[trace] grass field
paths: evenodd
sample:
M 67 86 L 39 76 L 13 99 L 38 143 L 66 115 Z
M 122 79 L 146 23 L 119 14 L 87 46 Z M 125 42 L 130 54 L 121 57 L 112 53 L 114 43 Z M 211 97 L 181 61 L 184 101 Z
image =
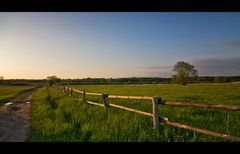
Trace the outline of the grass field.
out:
M 31 86 L 0 86 L 0 103 L 4 103 L 12 99 L 13 98 L 14 98 L 32 89 L 33 88 L 35 87 Z
M 141 84 L 133 85 L 92 85 L 70 86 L 72 87 L 81 90 L 85 88 L 87 92 L 95 92 L 113 94 L 121 95 L 154 96 L 158 96 L 168 101 L 182 101 L 206 103 L 218 103 L 230 105 L 240 105 L 240 83 L 223 83 L 219 84 L 211 83 L 205 84 L 189 84 L 185 86 L 174 84 L 149 84 L 139 85 Z
M 50 89 L 42 88 L 33 96 L 32 113 L 32 133 L 28 140 L 33 141 L 66 141 L 95 142 L 102 141 L 106 142 L 110 141 L 115 142 L 154 142 L 158 141 L 185 142 L 204 142 L 229 141 L 178 128 L 173 127 L 162 124 L 156 129 L 152 129 L 152 118 L 122 110 L 110 107 L 107 115 L 103 107 L 86 104 L 81 101 L 74 101 L 72 98 L 61 93 L 55 89 Z M 176 85 L 91 85 L 71 86 L 77 89 L 81 90 L 85 88 L 87 92 L 97 92 L 122 95 L 159 96 L 168 101 L 180 101 L 208 103 L 216 103 L 236 105 L 240 105 L 240 84 L 232 84 L 190 84 L 186 86 Z M 159 106 L 160 113 L 162 116 L 170 118 L 171 121 L 181 122 L 192 126 L 228 134 L 240 137 L 240 112 L 205 109 L 196 109 L 188 107 L 181 107 Z M 110 103 L 119 104 L 150 112 L 152 108 L 151 101 L 138 101 L 132 100 L 110 99 Z M 101 98 L 93 96 L 88 96 L 89 100 L 101 103 Z M 74 94 L 75 99 L 82 96 Z

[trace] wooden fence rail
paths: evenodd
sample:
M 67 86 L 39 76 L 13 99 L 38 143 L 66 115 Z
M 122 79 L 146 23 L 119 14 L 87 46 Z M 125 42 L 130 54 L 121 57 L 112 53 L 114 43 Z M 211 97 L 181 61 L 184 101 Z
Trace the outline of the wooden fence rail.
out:
M 133 112 L 138 113 L 144 115 L 153 117 L 153 114 L 151 113 L 146 112 L 134 109 L 122 106 L 114 104 L 108 104 L 113 107 L 122 109 Z
M 194 127 L 179 123 L 171 121 L 167 118 L 162 118 L 159 113 L 158 109 L 158 105 L 177 106 L 185 106 L 198 108 L 217 109 L 230 110 L 234 111 L 238 111 L 240 110 L 240 106 L 236 106 L 216 104 L 203 104 L 184 102 L 169 102 L 163 101 L 157 96 L 152 97 L 148 96 L 127 96 L 111 95 L 99 93 L 87 92 L 84 90 L 82 91 L 64 86 L 55 86 L 57 89 L 70 96 L 73 96 L 73 92 L 79 93 L 82 94 L 82 99 L 74 99 L 77 100 L 81 100 L 87 103 L 94 105 L 101 106 L 106 108 L 106 111 L 108 111 L 108 107 L 113 107 L 137 113 L 142 115 L 149 116 L 153 118 L 153 128 L 157 128 L 160 122 L 168 125 L 198 132 L 209 135 L 226 139 L 234 140 L 235 141 L 240 142 L 240 137 L 237 137 L 226 134 L 223 134 L 216 132 Z M 108 102 L 108 98 L 117 99 L 125 99 L 146 100 L 151 100 L 152 102 L 152 113 L 150 113 L 127 107 L 114 104 Z M 86 99 L 86 95 L 101 96 L 102 98 L 103 104 L 98 103 L 90 101 Z
M 199 108 L 217 109 L 228 110 L 238 111 L 240 110 L 240 106 L 227 105 L 215 104 L 203 104 L 197 103 L 181 102 L 160 102 L 161 105 L 176 106 L 185 106 Z
M 176 127 L 185 129 L 198 132 L 203 134 L 210 135 L 216 137 L 227 139 L 229 139 L 235 141 L 240 142 L 240 137 L 237 137 L 226 134 L 224 134 L 216 132 L 203 129 L 190 126 L 185 124 L 174 122 L 167 120 L 164 119 L 166 118 L 161 118 L 160 121 L 168 125 L 170 125 Z

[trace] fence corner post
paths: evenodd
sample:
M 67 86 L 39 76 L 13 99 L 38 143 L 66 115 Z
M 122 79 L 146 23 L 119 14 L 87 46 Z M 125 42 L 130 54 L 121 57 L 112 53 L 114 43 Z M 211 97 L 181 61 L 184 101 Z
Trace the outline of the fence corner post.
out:
M 153 119 L 153 128 L 157 128 L 157 127 L 159 124 L 159 115 L 158 108 L 159 100 L 160 100 L 158 96 L 154 96 L 152 99 L 152 103 L 153 107 L 152 109 Z

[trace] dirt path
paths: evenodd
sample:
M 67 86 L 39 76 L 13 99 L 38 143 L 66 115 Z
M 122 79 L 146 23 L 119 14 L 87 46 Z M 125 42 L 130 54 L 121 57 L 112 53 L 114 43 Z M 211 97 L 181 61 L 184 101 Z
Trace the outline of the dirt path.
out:
M 4 104 L 0 106 L 0 142 L 25 142 L 30 131 L 30 113 L 31 103 L 30 101 L 32 96 L 32 92 L 28 92 L 24 94 L 23 94 L 15 99 L 12 100 L 13 104 L 11 105 L 6 105 Z

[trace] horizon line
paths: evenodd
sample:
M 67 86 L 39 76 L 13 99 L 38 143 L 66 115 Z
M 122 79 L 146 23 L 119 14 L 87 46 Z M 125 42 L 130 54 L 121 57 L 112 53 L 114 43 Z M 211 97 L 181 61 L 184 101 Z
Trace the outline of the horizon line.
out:
M 109 77 L 105 78 L 107 77 L 103 78 L 105 77 L 93 77 L 77 78 L 61 78 L 57 76 L 55 77 L 57 77 L 64 80 L 70 79 L 71 80 L 78 79 L 82 80 L 80 79 L 89 79 L 87 78 L 94 79 L 114 79 L 129 78 L 173 78 L 171 77 L 135 77 L 137 76 L 133 77 L 121 77 L 115 78 Z M 44 80 L 48 77 L 39 79 L 33 78 L 5 78 L 2 80 Z M 205 76 L 196 76 L 199 77 L 236 77 L 240 76 L 240 75 L 233 75 L 229 76 L 219 75 L 207 75 Z

